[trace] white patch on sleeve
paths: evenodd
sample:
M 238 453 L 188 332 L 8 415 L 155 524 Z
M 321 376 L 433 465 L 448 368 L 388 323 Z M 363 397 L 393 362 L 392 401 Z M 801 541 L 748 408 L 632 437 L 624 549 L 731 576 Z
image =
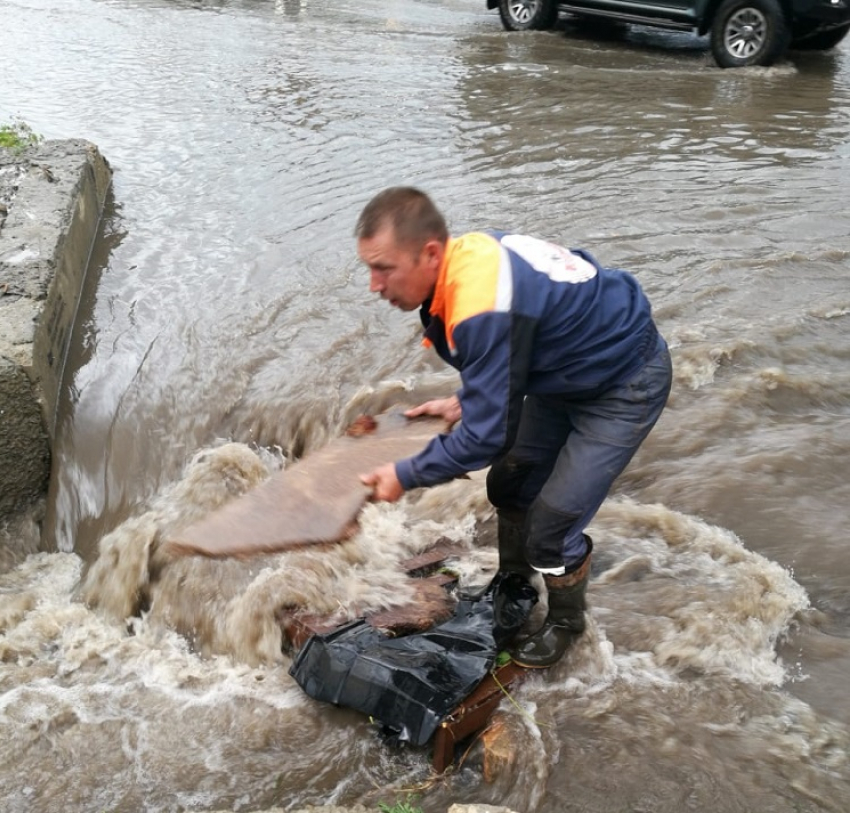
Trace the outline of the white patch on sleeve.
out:
M 511 308 L 513 295 L 513 284 L 512 267 L 508 253 L 502 248 L 500 252 L 500 261 L 495 304 L 494 310 L 498 312 L 509 312 Z
M 586 282 L 596 276 L 597 271 L 594 265 L 565 248 L 530 236 L 510 234 L 501 239 L 502 244 L 519 255 L 536 270 L 548 276 L 555 282 L 578 283 Z

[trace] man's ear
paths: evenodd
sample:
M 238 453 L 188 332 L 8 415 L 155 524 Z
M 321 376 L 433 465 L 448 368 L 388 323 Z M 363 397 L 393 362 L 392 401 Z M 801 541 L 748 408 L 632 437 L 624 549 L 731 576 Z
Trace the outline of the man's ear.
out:
M 436 274 L 441 266 L 445 250 L 445 245 L 439 240 L 433 239 L 426 242 L 422 249 L 428 269 Z

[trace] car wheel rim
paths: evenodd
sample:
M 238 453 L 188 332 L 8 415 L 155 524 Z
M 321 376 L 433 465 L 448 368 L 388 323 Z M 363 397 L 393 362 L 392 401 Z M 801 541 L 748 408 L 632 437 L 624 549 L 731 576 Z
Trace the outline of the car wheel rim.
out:
M 737 58 L 746 59 L 758 53 L 763 47 L 767 39 L 768 31 L 768 23 L 766 18 L 759 10 L 752 8 L 743 8 L 731 16 L 727 22 L 724 39 L 728 52 Z
M 534 16 L 537 10 L 539 0 L 516 0 L 515 2 L 511 2 L 509 6 L 509 11 L 510 15 L 515 22 L 519 24 L 527 24 Z

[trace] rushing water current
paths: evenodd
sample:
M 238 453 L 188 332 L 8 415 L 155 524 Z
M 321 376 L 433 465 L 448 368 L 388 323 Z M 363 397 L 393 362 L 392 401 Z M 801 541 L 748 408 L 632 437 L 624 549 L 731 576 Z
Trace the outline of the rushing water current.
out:
M 719 70 L 702 39 L 637 29 L 603 41 L 569 25 L 555 32 L 507 35 L 482 0 L 8 0 L 0 5 L 0 122 L 18 115 L 47 138 L 83 137 L 97 144 L 114 169 L 114 183 L 81 303 L 59 419 L 42 552 L 13 555 L 27 540 L 10 538 L 0 587 L 0 807 L 9 813 L 255 809 L 329 803 L 377 805 L 413 794 L 427 813 L 467 800 L 544 813 L 850 810 L 850 470 L 850 45 L 825 54 L 795 53 L 773 69 Z M 310 701 L 289 676 L 274 610 L 287 604 L 348 616 L 401 599 L 410 588 L 398 563 L 445 535 L 469 550 L 459 563 L 464 581 L 480 581 L 494 567 L 493 522 L 479 477 L 460 481 L 364 513 L 361 534 L 332 552 L 287 554 L 254 561 L 162 560 L 156 546 L 168 532 L 338 434 L 356 414 L 455 388 L 456 380 L 418 345 L 417 319 L 373 299 L 351 235 L 359 209 L 378 189 L 400 183 L 423 186 L 447 214 L 453 232 L 499 226 L 581 247 L 639 276 L 674 355 L 675 383 L 668 409 L 591 527 L 598 555 L 589 592 L 590 631 L 563 664 L 522 684 L 498 712 L 518 750 L 498 776 L 485 776 L 480 741 L 448 777 L 431 778 L 428 750 L 392 750 L 362 715 Z

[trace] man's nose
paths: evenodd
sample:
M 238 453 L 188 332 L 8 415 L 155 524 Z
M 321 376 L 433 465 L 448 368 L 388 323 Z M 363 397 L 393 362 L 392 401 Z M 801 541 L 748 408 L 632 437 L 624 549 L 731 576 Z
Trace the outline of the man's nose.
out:
M 370 272 L 370 291 L 374 293 L 381 293 L 385 288 L 385 283 L 384 276 L 381 272 L 375 271 Z

